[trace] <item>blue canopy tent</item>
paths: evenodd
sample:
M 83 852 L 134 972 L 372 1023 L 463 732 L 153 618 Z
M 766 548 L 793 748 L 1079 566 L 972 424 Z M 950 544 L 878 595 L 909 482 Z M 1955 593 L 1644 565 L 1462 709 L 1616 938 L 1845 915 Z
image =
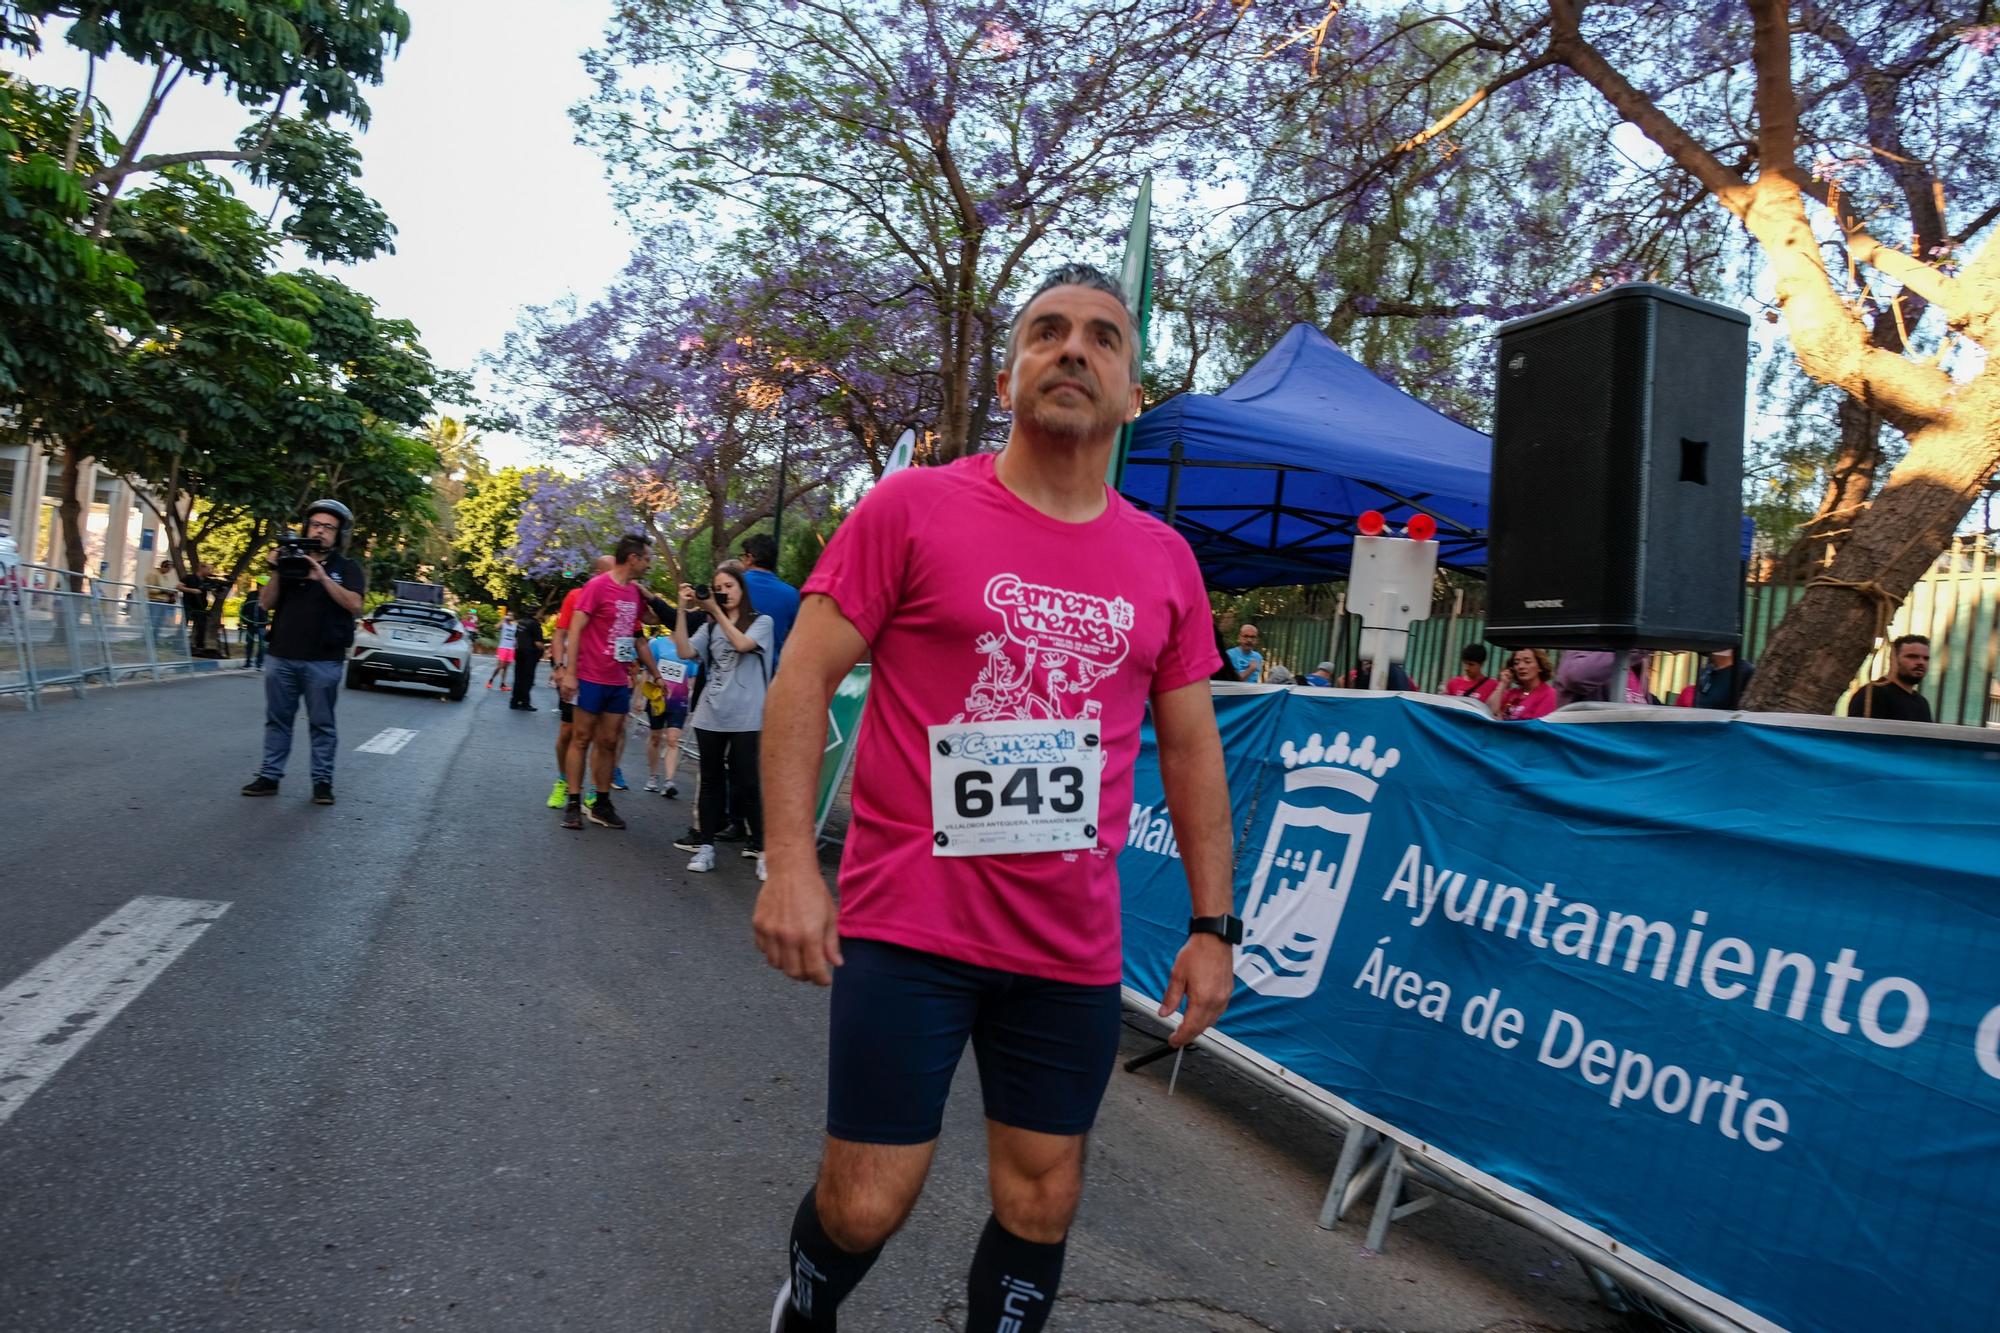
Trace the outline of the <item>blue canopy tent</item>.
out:
M 1440 563 L 1463 568 L 1485 566 L 1491 441 L 1385 383 L 1308 324 L 1298 324 L 1232 386 L 1215 395 L 1180 394 L 1139 418 L 1119 489 L 1130 501 L 1165 519 L 1190 541 L 1209 586 L 1226 589 L 1332 581 L 1347 575 L 1357 516 L 1371 509 L 1381 511 L 1396 528 L 1420 511 L 1437 519 Z

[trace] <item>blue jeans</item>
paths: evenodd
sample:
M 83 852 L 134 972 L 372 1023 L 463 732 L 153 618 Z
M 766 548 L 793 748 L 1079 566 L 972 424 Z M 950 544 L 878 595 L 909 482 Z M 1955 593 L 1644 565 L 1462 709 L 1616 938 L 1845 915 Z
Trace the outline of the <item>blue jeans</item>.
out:
M 275 781 L 283 778 L 291 747 L 298 706 L 303 696 L 308 716 L 311 742 L 312 778 L 314 782 L 332 782 L 337 748 L 335 704 L 344 668 L 343 661 L 310 661 L 282 658 L 274 655 L 267 658 L 265 677 L 267 713 L 261 775 Z
M 263 626 L 254 625 L 239 625 L 243 640 L 245 653 L 244 664 L 246 668 L 254 666 L 261 667 L 265 659 L 265 638 Z

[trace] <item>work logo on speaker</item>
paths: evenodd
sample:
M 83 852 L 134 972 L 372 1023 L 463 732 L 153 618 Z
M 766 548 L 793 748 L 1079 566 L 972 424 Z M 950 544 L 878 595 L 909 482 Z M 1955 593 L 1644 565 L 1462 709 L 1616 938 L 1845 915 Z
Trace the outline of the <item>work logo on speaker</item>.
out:
M 1371 818 L 1365 807 L 1373 803 L 1383 778 L 1399 762 L 1400 752 L 1392 747 L 1378 753 L 1374 735 L 1353 744 L 1343 730 L 1328 747 L 1316 731 L 1300 746 L 1287 739 L 1278 751 L 1285 770 L 1283 799 L 1276 809 L 1254 871 L 1244 915 L 1244 937 L 1235 972 L 1249 988 L 1271 997 L 1304 997 L 1318 989 L 1363 849 Z

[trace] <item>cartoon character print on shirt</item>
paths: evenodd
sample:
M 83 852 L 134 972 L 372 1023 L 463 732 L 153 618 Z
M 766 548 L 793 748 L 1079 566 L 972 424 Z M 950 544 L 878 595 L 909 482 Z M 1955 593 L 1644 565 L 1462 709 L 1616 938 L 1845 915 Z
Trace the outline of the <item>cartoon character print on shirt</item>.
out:
M 1122 597 L 1111 599 L 1026 581 L 1014 573 L 994 575 L 985 588 L 984 603 L 1001 617 L 1002 632 L 979 635 L 974 647 L 986 660 L 955 722 L 1095 718 L 1101 714 L 1101 703 L 1088 697 L 1100 683 L 1115 675 L 1129 652 L 1135 609 Z

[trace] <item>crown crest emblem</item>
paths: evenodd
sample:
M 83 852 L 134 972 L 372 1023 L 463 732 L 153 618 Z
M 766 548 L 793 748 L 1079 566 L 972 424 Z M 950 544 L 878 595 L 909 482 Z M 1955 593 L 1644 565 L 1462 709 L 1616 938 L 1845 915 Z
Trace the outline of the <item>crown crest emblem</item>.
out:
M 1340 731 L 1330 746 L 1325 744 L 1319 732 L 1312 733 L 1302 748 L 1287 740 L 1279 750 L 1284 767 L 1289 770 L 1301 767 L 1342 765 L 1380 779 L 1400 762 L 1400 750 L 1394 747 L 1378 752 L 1374 735 L 1365 736 L 1356 744 L 1350 744 L 1349 732 Z

